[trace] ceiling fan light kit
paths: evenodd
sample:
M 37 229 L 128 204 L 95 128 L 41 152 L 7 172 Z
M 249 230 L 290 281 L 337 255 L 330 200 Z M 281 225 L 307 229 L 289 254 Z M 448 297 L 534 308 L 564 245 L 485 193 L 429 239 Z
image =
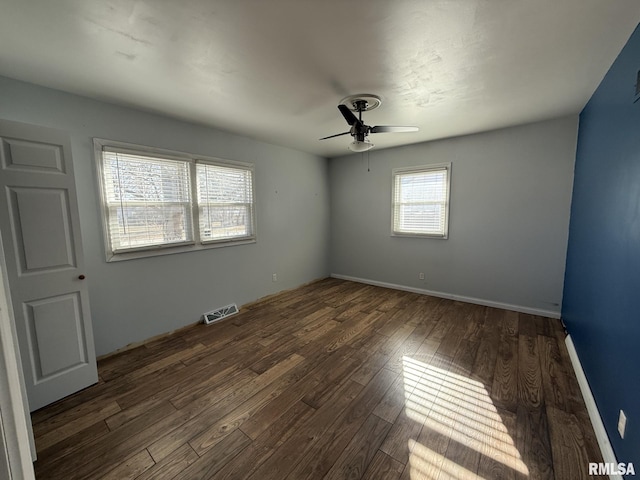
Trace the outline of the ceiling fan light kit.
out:
M 362 152 L 367 151 L 374 147 L 374 144 L 369 141 L 370 140 L 365 138 L 364 141 L 355 140 L 348 145 L 349 150 L 353 151 L 354 152 Z
M 357 94 L 343 98 L 338 106 L 338 108 L 347 122 L 351 127 L 349 131 L 321 138 L 323 140 L 349 134 L 353 137 L 353 141 L 349 144 L 348 148 L 352 151 L 357 152 L 362 152 L 367 151 L 374 147 L 367 137 L 371 133 L 382 133 L 411 132 L 418 131 L 418 127 L 410 126 L 376 126 L 372 127 L 363 123 L 362 112 L 372 110 L 377 108 L 381 105 L 382 101 L 379 96 L 371 94 Z M 355 116 L 353 112 L 358 112 L 358 117 Z

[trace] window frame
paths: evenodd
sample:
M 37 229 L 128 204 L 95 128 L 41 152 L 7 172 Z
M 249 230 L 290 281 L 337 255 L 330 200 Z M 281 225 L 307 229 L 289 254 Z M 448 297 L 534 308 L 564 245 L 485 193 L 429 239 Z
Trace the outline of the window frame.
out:
M 246 240 L 251 240 L 255 241 L 256 233 L 256 228 L 255 213 L 256 209 L 255 192 L 255 170 L 254 165 L 245 163 L 224 161 L 217 159 L 198 157 L 194 163 L 194 170 L 195 174 L 193 183 L 194 207 L 194 221 L 198 221 L 197 231 L 199 244 L 206 245 L 229 243 L 237 244 Z M 198 202 L 198 184 L 197 169 L 198 165 L 210 165 L 225 168 L 233 168 L 250 172 L 251 184 L 251 196 L 252 202 L 248 203 L 244 203 L 241 205 L 249 205 L 249 217 L 251 220 L 251 234 L 243 236 L 204 240 L 200 231 L 200 205 Z M 210 203 L 205 205 L 211 205 Z
M 396 168 L 392 170 L 391 207 L 391 237 L 414 237 L 419 238 L 448 239 L 450 208 L 451 174 L 451 163 L 445 163 L 426 165 L 408 167 Z M 442 171 L 446 171 L 447 177 L 447 187 L 445 203 L 445 208 L 443 234 L 396 231 L 396 178 L 404 174 L 427 173 L 435 171 Z
M 100 213 L 105 251 L 106 261 L 111 262 L 216 248 L 257 243 L 257 236 L 255 167 L 253 163 L 240 162 L 214 157 L 205 156 L 129 143 L 98 138 L 93 139 L 96 172 L 100 197 Z M 191 206 L 190 210 L 193 239 L 182 243 L 164 244 L 149 246 L 136 247 L 118 252 L 113 251 L 109 226 L 109 205 L 106 197 L 107 193 L 105 188 L 103 167 L 104 163 L 103 153 L 105 149 L 111 151 L 115 150 L 120 153 L 150 157 L 167 160 L 180 161 L 189 164 L 189 181 Z M 252 235 L 239 237 L 234 237 L 203 241 L 201 238 L 198 200 L 197 193 L 197 163 L 210 164 L 230 168 L 236 167 L 250 172 L 252 197 L 250 220 L 252 224 Z

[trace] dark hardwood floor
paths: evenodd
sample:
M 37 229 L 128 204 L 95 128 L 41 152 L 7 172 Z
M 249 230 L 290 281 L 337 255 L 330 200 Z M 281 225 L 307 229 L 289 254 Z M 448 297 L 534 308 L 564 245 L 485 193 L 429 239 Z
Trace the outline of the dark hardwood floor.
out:
M 311 479 L 547 479 L 578 480 L 588 478 L 588 463 L 603 461 L 566 350 L 560 321 L 328 278 L 260 301 L 222 322 L 208 326 L 197 325 L 99 361 L 100 383 L 32 414 L 38 454 L 36 469 L 37 479 L 209 479 L 294 480 Z

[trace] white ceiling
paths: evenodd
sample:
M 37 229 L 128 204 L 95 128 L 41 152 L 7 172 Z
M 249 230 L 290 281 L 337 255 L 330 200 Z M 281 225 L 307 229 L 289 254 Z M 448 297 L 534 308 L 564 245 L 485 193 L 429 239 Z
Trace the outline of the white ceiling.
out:
M 325 156 L 347 154 L 348 136 L 322 141 L 317 139 L 349 129 L 336 107 L 343 97 L 359 92 L 381 95 L 383 102 L 379 109 L 363 114 L 368 125 L 417 125 L 420 132 L 371 135 L 377 149 L 520 124 L 580 112 L 640 20 L 640 0 L 143 0 L 2 0 L 0 19 L 0 75 L 201 123 L 273 143 Z

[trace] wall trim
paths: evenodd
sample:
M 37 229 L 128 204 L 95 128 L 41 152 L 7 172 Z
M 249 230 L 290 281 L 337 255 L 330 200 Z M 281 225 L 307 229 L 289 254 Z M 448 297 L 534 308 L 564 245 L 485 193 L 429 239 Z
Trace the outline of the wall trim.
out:
M 596 437 L 599 446 L 605 463 L 618 464 L 615 454 L 612 447 L 594 398 L 583 369 L 580 362 L 578 355 L 570 335 L 568 335 L 565 340 L 570 359 L 588 412 Z M 622 476 L 612 474 L 608 477 L 612 480 L 623 480 Z
M 435 291 L 400 285 L 372 280 L 332 273 L 330 277 L 339 279 L 399 290 L 442 298 L 501 309 L 558 319 L 560 318 L 560 312 L 556 312 L 552 311 L 510 304 L 483 299 Z

